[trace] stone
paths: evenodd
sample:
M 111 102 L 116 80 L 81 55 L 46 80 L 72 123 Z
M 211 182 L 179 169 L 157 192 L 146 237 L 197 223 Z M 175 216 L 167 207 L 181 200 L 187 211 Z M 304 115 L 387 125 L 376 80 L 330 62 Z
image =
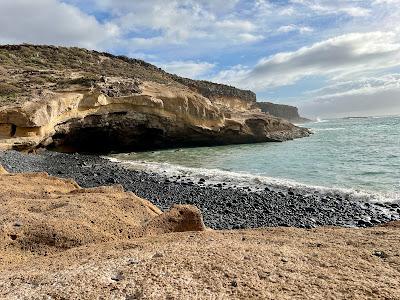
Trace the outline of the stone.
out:
M 153 258 L 160 258 L 164 257 L 164 254 L 160 252 L 156 252 L 153 256 Z
M 373 255 L 378 257 L 381 258 L 387 258 L 388 256 L 385 252 L 381 251 L 375 251 L 374 250 Z
M 0 124 L 0 139 L 2 138 L 7 139 L 11 138 L 13 134 L 12 129 L 12 124 Z
M 8 174 L 8 173 L 1 164 L 0 167 L 0 175 L 3 174 Z
M 115 273 L 115 274 L 111 276 L 111 280 L 119 282 L 120 281 L 124 279 L 124 276 L 122 272 L 119 272 Z

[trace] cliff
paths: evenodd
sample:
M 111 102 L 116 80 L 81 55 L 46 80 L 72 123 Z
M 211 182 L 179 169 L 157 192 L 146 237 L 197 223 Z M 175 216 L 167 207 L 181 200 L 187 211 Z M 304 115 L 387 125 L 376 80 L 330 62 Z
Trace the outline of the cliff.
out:
M 250 91 L 243 91 L 236 88 L 204 81 L 196 81 L 172 75 L 152 65 L 140 60 L 82 49 L 47 46 L 19 45 L 0 46 L 0 149 L 28 150 L 40 147 L 46 147 L 69 151 L 129 151 L 155 148 L 277 141 L 283 141 L 309 135 L 309 130 L 295 126 L 284 120 L 262 113 L 255 106 L 255 94 Z
M 304 123 L 312 121 L 299 115 L 298 108 L 293 106 L 280 104 L 276 104 L 269 102 L 258 102 L 257 105 L 261 110 L 263 112 L 271 114 L 273 116 L 285 119 L 291 122 L 296 123 Z

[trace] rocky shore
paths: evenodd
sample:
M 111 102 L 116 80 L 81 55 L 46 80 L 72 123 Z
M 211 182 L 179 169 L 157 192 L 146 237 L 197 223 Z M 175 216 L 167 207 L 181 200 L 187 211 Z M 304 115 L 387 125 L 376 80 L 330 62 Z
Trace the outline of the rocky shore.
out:
M 199 210 L 191 205 L 176 205 L 168 211 L 162 212 L 150 202 L 124 190 L 119 184 L 109 187 L 82 188 L 71 179 L 62 179 L 42 173 L 26 173 L 10 174 L 0 167 L 0 299 L 122 299 L 338 299 L 399 299 L 398 278 L 400 274 L 400 221 L 369 228 L 320 227 L 311 229 L 278 227 L 274 228 L 227 230 L 212 230 L 205 227 Z M 57 166 L 58 172 L 64 174 L 74 168 L 108 171 L 109 179 L 114 171 L 119 179 L 122 171 L 107 165 L 102 169 L 99 165 L 108 163 L 81 156 L 63 156 L 47 153 L 42 156 L 19 157 L 13 153 L 2 153 L 2 161 L 7 161 L 7 170 L 14 163 L 17 168 L 36 169 L 43 168 L 43 161 Z M 138 174 L 136 181 L 151 179 L 143 174 Z M 148 189 L 157 189 L 154 176 Z M 172 196 L 176 196 L 185 189 L 180 189 Z M 219 190 L 223 197 L 228 195 Z
M 66 152 L 83 152 L 98 153 L 138 151 L 153 149 L 207 145 L 218 145 L 269 142 L 280 142 L 309 136 L 311 132 L 307 129 L 296 126 L 285 120 L 263 113 L 255 105 L 257 99 L 254 92 L 220 84 L 183 78 L 167 73 L 156 67 L 143 61 L 83 49 L 47 46 L 22 45 L 0 46 L 0 150 L 22 150 L 29 151 L 42 148 L 53 149 Z M 32 62 L 32 57 L 38 58 Z
M 0 162 L 9 172 L 46 172 L 57 177 L 72 178 L 82 187 L 91 187 L 121 184 L 126 190 L 134 192 L 138 196 L 148 200 L 163 210 L 167 210 L 174 204 L 192 204 L 198 207 L 202 212 L 206 226 L 215 229 L 255 228 L 277 226 L 291 226 L 303 228 L 311 228 L 325 225 L 368 227 L 400 219 L 400 205 L 396 203 L 375 203 L 351 199 L 351 197 L 337 194 L 311 193 L 295 189 L 279 189 L 266 187 L 261 189 L 253 189 L 249 187 L 233 187 L 224 182 L 210 184 L 205 180 L 194 181 L 189 178 L 170 178 L 162 175 L 127 169 L 119 164 L 97 156 L 78 154 L 67 154 L 45 151 L 39 154 L 26 154 L 14 151 L 0 152 Z

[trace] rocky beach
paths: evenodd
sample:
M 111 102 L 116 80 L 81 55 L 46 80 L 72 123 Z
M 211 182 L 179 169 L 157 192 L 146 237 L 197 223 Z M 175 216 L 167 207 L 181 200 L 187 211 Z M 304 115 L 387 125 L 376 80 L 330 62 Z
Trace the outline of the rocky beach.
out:
M 95 155 L 70 154 L 47 151 L 37 154 L 26 154 L 14 151 L 8 151 L 0 154 L 0 162 L 9 172 L 45 172 L 54 176 L 73 179 L 81 186 L 86 188 L 99 186 L 120 184 L 128 191 L 132 191 L 137 195 L 150 201 L 165 211 L 175 204 L 191 204 L 197 206 L 203 213 L 205 224 L 209 227 L 215 229 L 227 229 L 254 228 L 276 226 L 287 226 L 305 228 L 311 228 L 319 226 L 335 226 L 368 227 L 400 219 L 400 204 L 391 202 L 385 203 L 360 201 L 344 195 L 330 193 L 326 194 L 316 191 L 312 192 L 283 187 L 278 190 L 273 187 L 235 187 L 224 182 L 208 184 L 206 180 L 202 179 L 195 181 L 189 177 L 169 177 L 143 171 L 138 171 L 127 168 L 120 164 Z
M 179 148 L 244 144 L 281 143 L 310 137 L 313 131 L 295 125 L 282 118 L 304 121 L 296 107 L 277 105 L 259 106 L 254 92 L 216 83 L 179 77 L 141 60 L 86 49 L 23 44 L 0 46 L 0 299 L 361 299 L 400 299 L 398 279 L 400 272 L 400 202 L 371 200 L 331 189 L 303 188 L 255 181 L 251 184 L 203 176 L 177 175 L 136 168 L 112 155 L 160 149 L 173 149 L 179 154 Z M 277 155 L 261 155 L 264 162 L 290 160 L 290 152 L 280 152 L 284 159 L 276 160 Z M 395 144 L 390 145 L 386 164 L 393 166 Z M 313 160 L 312 153 L 299 147 L 300 153 L 297 157 Z M 328 138 L 333 144 L 324 148 L 334 151 L 338 146 L 337 140 Z
M 205 229 L 200 211 L 193 206 L 178 205 L 163 213 L 150 202 L 123 190 L 119 184 L 111 187 L 82 188 L 73 181 L 50 176 L 45 173 L 10 174 L 0 168 L 0 216 L 0 298 L 5 299 L 186 299 L 194 298 L 200 299 L 399 299 L 398 277 L 400 272 L 399 223 L 393 222 L 370 228 L 321 227 L 317 228 L 272 228 L 221 230 Z M 87 157 L 70 155 L 68 160 L 59 155 L 46 154 L 40 158 L 34 155 L 25 160 L 15 153 L 2 153 L 2 161 L 7 168 L 39 170 L 40 160 L 45 161 L 59 174 L 76 167 L 76 160 L 83 170 L 91 164 L 91 169 L 100 170 L 101 166 L 95 167 L 94 162 L 108 164 L 101 159 L 91 160 Z M 153 182 L 145 187 L 153 189 L 163 184 L 138 173 L 137 179 Z M 110 171 L 118 173 L 124 171 L 108 167 Z M 186 187 L 178 191 L 195 190 Z M 206 220 L 212 226 L 206 210 Z M 225 197 L 223 190 L 217 190 Z

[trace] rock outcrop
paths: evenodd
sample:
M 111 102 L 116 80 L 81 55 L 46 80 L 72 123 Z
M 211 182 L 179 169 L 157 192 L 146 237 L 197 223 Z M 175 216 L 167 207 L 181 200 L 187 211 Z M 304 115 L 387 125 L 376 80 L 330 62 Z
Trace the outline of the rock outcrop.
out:
M 291 122 L 296 123 L 303 123 L 310 122 L 312 121 L 308 119 L 300 116 L 297 107 L 288 105 L 278 104 L 273 103 L 269 102 L 258 102 L 257 105 L 261 110 L 263 112 L 268 113 L 273 116 L 285 119 Z
M 179 205 L 163 213 L 155 206 L 148 201 L 140 198 L 130 192 L 125 192 L 121 186 L 100 187 L 87 189 L 81 188 L 72 180 L 59 179 L 49 176 L 45 173 L 7 174 L 0 173 L 0 238 L 0 253 L 12 251 L 24 251 L 34 254 L 43 255 L 47 253 L 54 253 L 72 248 L 95 243 L 108 242 L 119 240 L 128 240 L 140 237 L 172 232 L 195 231 L 203 231 L 205 228 L 200 211 L 194 207 L 186 205 Z
M 0 175 L 7 174 L 9 173 L 3 168 L 4 167 L 0 165 Z
M 21 45 L 23 46 L 0 46 L 0 80 L 4 87 L 0 91 L 0 149 L 30 150 L 40 147 L 51 147 L 63 150 L 104 152 L 113 150 L 124 151 L 157 148 L 203 145 L 280 141 L 307 136 L 310 131 L 295 126 L 284 120 L 262 113 L 255 105 L 255 94 L 250 91 L 244 91 L 231 87 L 203 81 L 196 81 L 169 74 L 143 61 L 75 48 Z

